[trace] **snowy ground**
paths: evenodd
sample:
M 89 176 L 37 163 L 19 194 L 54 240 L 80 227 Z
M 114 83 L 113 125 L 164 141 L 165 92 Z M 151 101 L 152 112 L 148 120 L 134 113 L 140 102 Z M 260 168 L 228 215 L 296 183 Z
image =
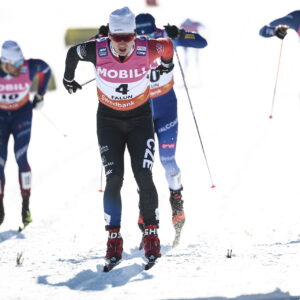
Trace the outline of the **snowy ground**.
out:
M 163 256 L 155 267 L 147 272 L 142 269 L 142 253 L 137 249 L 141 236 L 136 224 L 138 213 L 136 188 L 128 159 L 123 190 L 123 209 L 122 232 L 125 252 L 122 264 L 107 274 L 102 272 L 107 236 L 104 228 L 101 187 L 101 168 L 96 136 L 96 102 L 95 83 L 91 83 L 75 95 L 68 95 L 61 84 L 66 50 L 63 42 L 65 29 L 71 27 L 96 27 L 106 22 L 111 11 L 127 4 L 136 14 L 147 11 L 142 0 L 115 1 L 111 4 L 88 0 L 84 2 L 67 0 L 52 5 L 35 0 L 21 1 L 13 0 L 2 4 L 2 11 L 14 12 L 2 15 L 0 20 L 1 40 L 14 39 L 20 43 L 26 57 L 44 58 L 52 67 L 57 80 L 58 89 L 46 95 L 46 104 L 42 112 L 34 112 L 34 122 L 29 157 L 33 172 L 33 182 L 31 208 L 34 221 L 22 234 L 16 231 L 21 221 L 21 198 L 18 191 L 17 168 L 14 160 L 11 140 L 6 172 L 5 208 L 6 218 L 0 229 L 0 300 L 93 299 L 188 299 L 215 300 L 300 299 L 300 184 L 300 91 L 299 78 L 300 74 L 299 37 L 291 31 L 284 41 L 273 119 L 269 120 L 280 46 L 278 38 L 264 39 L 257 34 L 265 23 L 299 8 L 297 0 L 281 1 L 276 0 L 256 1 L 187 0 L 175 6 L 172 0 L 160 0 L 161 7 L 148 9 L 157 19 L 157 25 L 161 26 L 169 22 L 178 25 L 187 17 L 201 21 L 207 26 L 203 35 L 208 39 L 208 47 L 199 51 L 199 66 L 192 65 L 193 55 L 185 71 L 195 113 L 216 189 L 212 188 L 178 65 L 175 75 L 180 121 L 177 161 L 182 171 L 186 215 L 187 219 L 180 246 L 172 250 L 173 233 L 166 181 L 158 157 L 154 169 L 154 178 L 159 193 L 161 226 L 159 231 Z M 94 77 L 92 65 L 82 64 L 78 67 L 77 78 L 80 84 Z M 16 265 L 17 254 L 22 252 L 24 260 L 21 266 Z M 232 259 L 226 258 L 227 249 L 232 249 Z M 26 4 L 33 10 L 25 14 Z M 179 49 L 180 59 L 184 61 L 183 52 Z

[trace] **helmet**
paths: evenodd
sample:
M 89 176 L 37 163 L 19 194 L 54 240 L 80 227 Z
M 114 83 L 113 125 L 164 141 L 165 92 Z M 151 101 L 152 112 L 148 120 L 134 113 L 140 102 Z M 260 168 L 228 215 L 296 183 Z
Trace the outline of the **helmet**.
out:
M 150 34 L 156 31 L 155 19 L 154 18 L 151 14 L 147 13 L 143 13 L 138 15 L 137 15 L 135 19 L 136 21 L 136 31 L 138 35 L 141 35 Z

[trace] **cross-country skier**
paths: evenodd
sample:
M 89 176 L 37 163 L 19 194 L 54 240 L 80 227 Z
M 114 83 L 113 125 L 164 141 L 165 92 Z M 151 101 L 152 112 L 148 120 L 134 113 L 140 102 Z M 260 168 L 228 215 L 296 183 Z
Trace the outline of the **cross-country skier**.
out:
M 173 88 L 174 83 L 173 76 L 173 72 L 159 74 L 156 68 L 161 63 L 158 58 L 152 65 L 152 69 L 150 75 L 150 85 L 151 89 L 150 93 L 155 131 L 157 135 L 159 144 L 159 150 L 160 160 L 165 170 L 165 174 L 170 192 L 170 200 L 172 211 L 172 220 L 175 230 L 179 233 L 185 221 L 185 216 L 183 206 L 182 192 L 183 188 L 181 181 L 181 173 L 175 158 L 178 130 L 177 102 L 177 98 Z M 168 25 L 164 26 L 165 30 L 157 28 L 154 17 L 148 13 L 143 13 L 136 16 L 137 34 L 142 35 L 156 39 L 166 37 L 173 39 L 174 43 L 181 46 L 198 48 L 202 48 L 206 47 L 207 43 L 205 39 L 196 33 L 185 32 L 184 30 L 180 30 L 175 26 Z M 138 223 L 142 230 L 143 219 L 140 217 Z M 177 244 L 178 240 L 175 239 L 174 246 Z
M 50 79 L 51 71 L 47 63 L 39 59 L 25 59 L 21 49 L 17 43 L 9 40 L 4 42 L 1 49 L 0 68 L 0 224 L 3 222 L 5 213 L 3 201 L 5 181 L 4 169 L 7 158 L 9 136 L 13 134 L 14 142 L 14 151 L 19 170 L 19 178 L 22 200 L 22 220 L 25 227 L 32 221 L 29 206 L 29 201 L 31 189 L 31 169 L 27 157 L 27 152 L 30 140 L 32 120 L 32 108 L 41 108 L 49 79 Z M 35 76 L 38 76 L 38 89 L 32 101 L 29 101 L 32 81 Z
M 199 30 L 205 26 L 201 23 L 197 21 L 192 20 L 188 18 L 184 20 L 184 22 L 180 25 L 180 29 L 184 29 L 186 32 L 199 33 Z M 197 68 L 199 64 L 199 58 L 197 49 L 189 47 L 186 47 L 183 43 L 183 48 L 185 56 L 184 62 L 184 66 L 187 67 L 191 64 L 188 63 L 190 55 L 192 54 L 194 56 L 195 60 L 194 59 L 195 65 Z M 190 49 L 194 51 L 191 53 Z M 180 44 L 176 45 L 179 46 L 180 46 Z M 178 42 L 180 43 L 180 39 Z
M 149 72 L 151 62 L 161 57 L 161 64 L 156 68 L 160 74 L 171 72 L 174 66 L 172 61 L 174 50 L 171 39 L 151 40 L 136 37 L 136 31 L 135 17 L 128 7 L 112 11 L 109 17 L 109 32 L 107 37 L 90 41 L 71 47 L 67 55 L 63 84 L 70 93 L 75 92 L 82 87 L 74 79 L 76 67 L 79 61 L 88 61 L 93 63 L 95 67 L 97 90 L 99 103 L 97 115 L 97 132 L 102 161 L 105 168 L 106 178 L 106 186 L 103 199 L 104 203 L 104 212 L 108 237 L 106 257 L 108 263 L 104 269 L 105 272 L 118 263 L 122 257 L 123 245 L 123 240 L 120 233 L 121 219 L 121 197 L 120 193 L 123 182 L 124 168 L 124 152 L 127 145 L 131 160 L 132 169 L 140 192 L 140 210 L 144 220 L 144 244 L 145 256 L 149 263 L 154 263 L 157 258 L 161 256 L 160 249 L 160 242 L 157 234 L 158 222 L 158 195 L 153 181 L 151 168 L 153 164 L 155 143 L 150 101 Z
M 285 16 L 281 18 L 273 20 L 269 25 L 266 25 L 260 29 L 259 34 L 264 37 L 269 37 L 276 36 L 281 39 L 282 39 L 286 36 L 288 28 L 295 30 L 298 34 L 300 38 L 300 10 L 298 10 L 292 12 Z
M 190 32 L 199 33 L 199 29 L 204 26 L 203 24 L 197 21 L 192 20 L 188 18 L 184 20 L 184 21 L 180 26 L 180 28 L 186 30 L 184 31 Z

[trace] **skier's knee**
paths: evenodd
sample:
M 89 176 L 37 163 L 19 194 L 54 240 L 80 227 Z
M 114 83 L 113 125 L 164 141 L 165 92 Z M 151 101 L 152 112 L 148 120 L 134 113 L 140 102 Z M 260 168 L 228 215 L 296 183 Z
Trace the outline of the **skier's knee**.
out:
M 152 173 L 149 171 L 145 172 L 140 172 L 137 174 L 135 174 L 135 178 L 137 183 L 140 190 L 147 190 L 152 188 L 154 184 L 153 182 Z
M 161 164 L 162 164 L 165 170 L 169 170 L 174 169 L 174 166 L 177 166 L 175 159 L 175 157 L 173 156 L 168 157 L 170 156 L 166 157 L 160 157 Z
M 107 176 L 106 185 L 106 189 L 119 190 L 121 189 L 123 182 L 123 177 L 119 175 L 109 175 Z

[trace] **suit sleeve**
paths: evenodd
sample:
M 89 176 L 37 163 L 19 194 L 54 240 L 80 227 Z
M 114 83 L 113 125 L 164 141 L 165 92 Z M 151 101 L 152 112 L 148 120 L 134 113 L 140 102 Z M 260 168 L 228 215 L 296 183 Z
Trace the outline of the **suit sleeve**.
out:
M 284 17 L 273 20 L 269 25 L 267 25 L 260 29 L 259 34 L 264 37 L 270 37 L 274 36 L 274 34 L 276 26 L 281 25 L 287 25 L 289 28 L 294 29 L 300 36 L 300 10 L 298 11 L 291 12 L 291 13 Z
M 160 38 L 158 39 L 149 39 L 148 42 L 149 55 L 150 63 L 154 61 L 155 59 L 160 58 L 163 62 L 167 63 L 171 63 L 173 61 L 174 47 L 171 39 L 167 38 Z
M 48 64 L 44 61 L 40 59 L 30 59 L 28 60 L 29 66 L 30 78 L 32 81 L 35 76 L 38 78 L 38 86 L 37 93 L 43 96 L 46 92 L 48 83 L 50 79 L 51 74 L 51 70 Z
M 295 25 L 295 20 L 292 15 L 288 15 L 282 18 L 277 19 L 271 22 L 270 25 L 271 26 L 275 27 L 279 25 L 286 25 L 295 30 L 297 30 L 296 26 Z
M 263 27 L 262 27 L 259 32 L 259 36 L 260 35 L 263 37 L 270 38 L 268 37 L 273 37 L 275 33 L 275 26 L 271 26 L 267 25 Z
M 199 34 L 198 33 L 186 32 L 183 36 L 173 40 L 175 46 L 189 47 L 196 48 L 203 48 L 207 46 L 207 41 Z
M 67 80 L 71 81 L 74 79 L 75 75 L 75 71 L 79 61 L 85 61 L 92 62 L 95 66 L 96 62 L 96 42 L 94 41 L 89 41 L 84 43 L 76 45 L 72 47 L 68 50 L 65 63 L 65 67 L 64 78 Z

